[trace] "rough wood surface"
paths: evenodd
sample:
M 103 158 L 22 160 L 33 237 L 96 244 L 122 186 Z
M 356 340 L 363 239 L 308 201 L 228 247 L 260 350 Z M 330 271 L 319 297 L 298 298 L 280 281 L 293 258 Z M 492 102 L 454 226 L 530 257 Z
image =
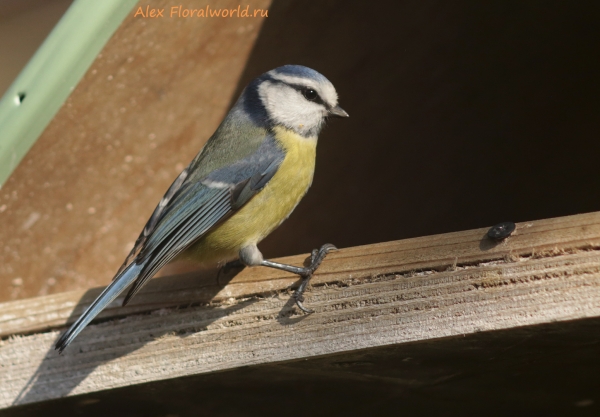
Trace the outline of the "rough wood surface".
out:
M 339 353 L 293 361 L 270 363 L 153 382 L 18 406 L 0 412 L 3 417 L 77 416 L 96 417 L 198 416 L 225 417 L 254 415 L 280 417 L 282 413 L 300 409 L 305 416 L 396 416 L 401 409 L 401 416 L 472 416 L 503 417 L 516 414 L 526 416 L 597 416 L 600 362 L 598 347 L 600 340 L 600 318 L 595 317 L 486 332 L 480 332 L 439 339 L 432 339 Z
M 4 334 L 38 333 L 5 338 L 0 345 L 0 405 L 4 407 L 134 384 L 255 364 L 278 362 L 373 347 L 563 320 L 600 316 L 600 213 L 587 214 L 518 224 L 516 232 L 504 242 L 495 243 L 485 237 L 486 229 L 440 235 L 341 250 L 326 259 L 314 281 L 316 285 L 307 294 L 305 303 L 317 311 L 308 316 L 297 313 L 284 289 L 295 281 L 294 277 L 261 268 L 242 271 L 223 288 L 213 283 L 194 287 L 190 278 L 181 278 L 175 285 L 166 278 L 156 280 L 130 310 L 146 313 L 105 321 L 89 326 L 61 357 L 51 348 L 62 330 L 40 331 L 71 321 L 94 295 L 75 292 L 25 301 L 22 310 L 16 301 L 0 305 Z M 222 303 L 174 308 L 163 307 L 201 301 L 210 294 Z M 123 311 L 113 307 L 104 317 L 123 315 Z M 289 259 L 298 262 L 304 258 L 300 256 Z M 27 322 L 25 314 L 34 318 Z
M 344 249 L 330 254 L 313 279 L 312 284 L 321 284 L 354 278 L 362 278 L 391 273 L 403 273 L 420 270 L 441 270 L 457 266 L 521 256 L 527 256 L 546 251 L 561 251 L 590 247 L 600 244 L 600 212 L 518 224 L 516 233 L 504 242 L 496 243 L 484 237 L 488 229 L 480 229 Z M 121 307 L 122 298 L 118 299 L 107 308 L 100 317 L 107 318 L 180 305 L 226 300 L 232 298 L 283 290 L 294 284 L 297 280 L 293 275 L 272 269 L 254 268 L 244 270 L 232 278 L 223 276 L 217 281 L 217 271 L 154 279 L 125 308 Z M 87 291 L 75 291 L 0 304 L 0 336 L 37 332 L 59 327 L 73 322 L 103 289 L 97 288 Z M 299 255 L 279 259 L 284 263 L 301 264 L 308 255 Z

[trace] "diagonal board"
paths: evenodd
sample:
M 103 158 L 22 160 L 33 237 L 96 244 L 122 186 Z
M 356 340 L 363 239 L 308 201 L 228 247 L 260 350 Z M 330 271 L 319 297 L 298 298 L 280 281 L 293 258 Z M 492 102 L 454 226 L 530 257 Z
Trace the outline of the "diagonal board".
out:
M 64 324 L 81 297 L 82 293 L 72 293 L 20 302 L 29 306 L 19 310 L 16 302 L 0 305 L 0 315 L 13 334 L 31 332 L 35 334 L 6 338 L 0 346 L 0 405 L 4 407 L 134 384 L 255 364 L 278 362 L 367 348 L 563 320 L 600 316 L 600 213 L 593 213 L 519 224 L 516 233 L 506 241 L 496 244 L 484 237 L 485 229 L 405 240 L 342 250 L 327 258 L 315 280 L 316 286 L 307 293 L 306 304 L 317 311 L 309 316 L 298 314 L 283 289 L 295 281 L 294 277 L 264 269 L 246 270 L 234 277 L 224 289 L 208 282 L 194 287 L 189 279 L 158 279 L 143 293 L 130 311 L 154 311 L 96 324 L 85 330 L 64 355 L 58 356 L 51 347 L 60 334 L 59 330 L 40 331 Z M 167 304 L 185 304 L 212 292 L 222 304 L 168 309 Z M 18 328 L 18 313 L 23 319 L 28 308 L 35 318 Z M 104 316 L 122 316 L 125 311 L 114 308 Z M 82 308 L 93 294 L 87 294 L 78 309 Z M 269 297 L 256 297 L 251 294 L 267 293 Z M 287 259 L 300 263 L 303 256 Z M 161 304 L 159 297 L 169 300 Z
M 511 238 L 497 244 L 484 237 L 488 229 L 480 229 L 344 249 L 328 255 L 311 283 L 320 284 L 352 278 L 362 278 L 380 274 L 397 273 L 426 269 L 438 270 L 457 265 L 464 265 L 501 259 L 512 256 L 529 256 L 534 252 L 553 250 L 558 251 L 597 246 L 600 242 L 600 212 L 521 223 Z M 214 271 L 204 274 L 161 278 L 151 281 L 137 297 L 125 308 L 120 307 L 122 298 L 116 300 L 100 317 L 106 318 L 159 309 L 165 307 L 247 296 L 272 291 L 280 291 L 297 282 L 294 276 L 274 269 L 256 268 L 244 270 L 236 276 L 223 288 L 217 279 Z M 73 322 L 104 288 L 96 288 L 88 291 L 75 291 L 11 302 L 0 303 L 0 336 L 28 333 L 59 327 Z M 300 264 L 307 258 L 306 254 L 279 259 L 284 263 Z

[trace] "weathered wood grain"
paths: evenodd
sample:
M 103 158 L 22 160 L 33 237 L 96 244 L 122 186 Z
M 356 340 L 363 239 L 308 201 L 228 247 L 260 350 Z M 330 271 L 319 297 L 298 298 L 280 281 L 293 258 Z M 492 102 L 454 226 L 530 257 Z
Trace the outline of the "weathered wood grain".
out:
M 312 284 L 324 284 L 352 278 L 362 278 L 391 273 L 402 273 L 414 270 L 441 270 L 457 266 L 551 251 L 558 252 L 600 246 L 600 212 L 521 223 L 513 235 L 503 242 L 497 243 L 485 238 L 487 228 L 344 249 L 330 254 L 322 265 L 313 279 Z M 181 276 L 159 278 L 150 282 L 138 296 L 125 308 L 121 307 L 122 298 L 117 299 L 100 317 L 105 318 L 193 303 L 203 303 L 283 290 L 294 284 L 298 280 L 293 275 L 272 269 L 255 268 L 244 270 L 228 282 L 223 276 L 218 281 L 216 270 Z M 46 330 L 72 323 L 95 298 L 103 288 L 96 288 L 88 291 L 75 291 L 0 304 L 0 336 L 28 333 Z M 300 264 L 306 259 L 307 255 L 280 258 L 281 262 Z
M 283 289 L 295 281 L 293 277 L 263 268 L 244 271 L 233 278 L 224 289 L 212 283 L 193 287 L 189 278 L 155 280 L 129 311 L 148 312 L 93 324 L 60 357 L 51 347 L 62 330 L 40 331 L 63 324 L 78 315 L 73 309 L 82 293 L 71 293 L 28 301 L 21 311 L 21 321 L 28 308 L 36 317 L 18 330 L 17 303 L 6 303 L 0 307 L 4 325 L 12 326 L 12 334 L 37 331 L 32 335 L 7 337 L 0 345 L 0 403 L 2 407 L 140 383 L 256 364 L 278 362 L 367 348 L 526 325 L 600 316 L 600 213 L 580 215 L 519 224 L 516 233 L 506 241 L 496 244 L 484 237 L 484 229 L 407 240 L 342 250 L 327 258 L 315 280 L 316 285 L 306 294 L 306 303 L 317 311 L 309 316 L 299 314 Z M 161 308 L 170 304 L 187 304 L 211 293 L 221 303 L 174 308 Z M 113 307 L 104 317 L 121 316 L 123 311 Z M 75 311 L 82 309 L 95 294 L 87 294 Z M 304 257 L 300 256 L 287 259 L 298 263 Z

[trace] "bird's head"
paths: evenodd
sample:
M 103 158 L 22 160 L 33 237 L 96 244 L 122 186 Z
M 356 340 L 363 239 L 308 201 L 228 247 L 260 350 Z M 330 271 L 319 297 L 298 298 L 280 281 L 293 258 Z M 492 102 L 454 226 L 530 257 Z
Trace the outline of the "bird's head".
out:
M 286 65 L 269 71 L 252 81 L 242 95 L 244 108 L 254 120 L 273 126 L 281 126 L 294 131 L 304 137 L 317 137 L 327 117 L 348 117 L 347 113 L 338 105 L 338 98 L 336 90 L 330 81 L 320 73 L 310 68 L 298 65 Z

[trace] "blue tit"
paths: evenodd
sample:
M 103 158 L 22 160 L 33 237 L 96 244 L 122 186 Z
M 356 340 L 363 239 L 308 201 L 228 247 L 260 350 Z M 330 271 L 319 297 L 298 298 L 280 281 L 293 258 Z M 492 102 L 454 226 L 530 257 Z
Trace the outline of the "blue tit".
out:
M 174 181 L 154 211 L 123 265 L 111 283 L 57 342 L 56 349 L 62 352 L 92 319 L 129 287 L 124 306 L 158 270 L 173 259 L 191 259 L 208 265 L 234 261 L 246 266 L 267 266 L 300 275 L 303 280 L 294 295 L 297 304 L 304 312 L 312 312 L 302 305 L 302 295 L 310 278 L 328 252 L 336 248 L 328 243 L 312 253 L 309 266 L 299 267 L 265 260 L 256 246 L 288 217 L 306 193 L 312 182 L 315 165 L 317 138 L 328 116 L 349 117 L 338 104 L 338 96 L 332 83 L 317 71 L 299 65 L 286 65 L 264 73 L 250 83 L 201 151 Z

